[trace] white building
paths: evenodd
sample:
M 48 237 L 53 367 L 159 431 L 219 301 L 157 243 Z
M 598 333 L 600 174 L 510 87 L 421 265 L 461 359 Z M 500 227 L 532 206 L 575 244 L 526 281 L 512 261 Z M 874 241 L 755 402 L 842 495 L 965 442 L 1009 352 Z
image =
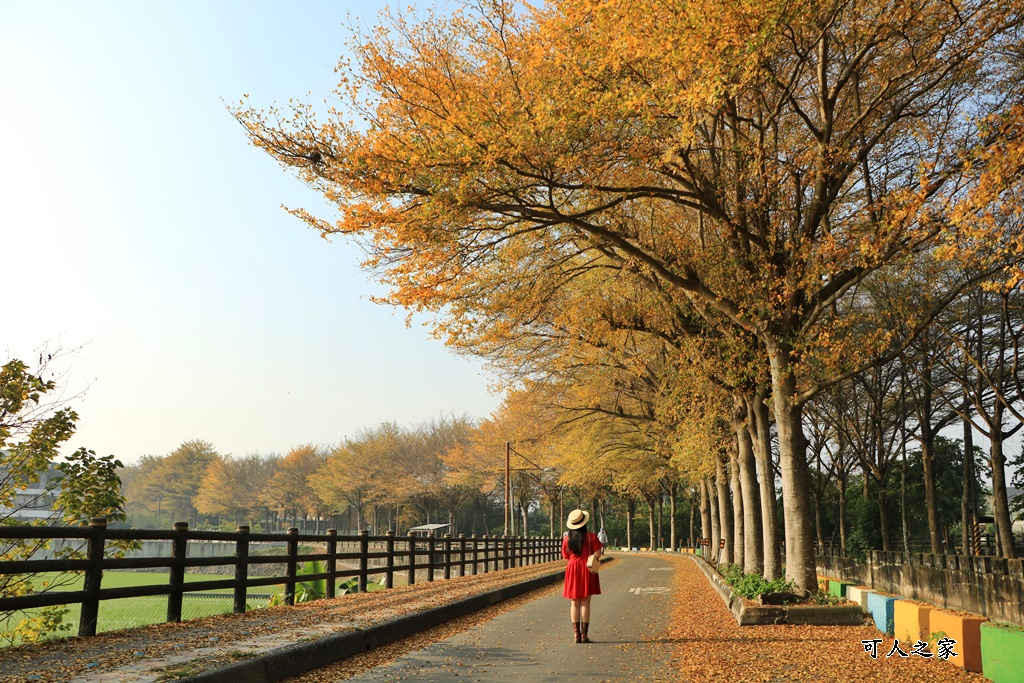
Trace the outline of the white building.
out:
M 20 521 L 52 520 L 55 522 L 60 518 L 52 509 L 55 501 L 60 492 L 59 480 L 62 475 L 60 471 L 51 466 L 41 474 L 39 481 L 32 483 L 26 488 L 16 488 L 11 508 L 0 504 L 0 519 L 10 519 Z M 5 487 L 11 484 L 9 477 L 10 470 L 0 465 L 0 487 Z

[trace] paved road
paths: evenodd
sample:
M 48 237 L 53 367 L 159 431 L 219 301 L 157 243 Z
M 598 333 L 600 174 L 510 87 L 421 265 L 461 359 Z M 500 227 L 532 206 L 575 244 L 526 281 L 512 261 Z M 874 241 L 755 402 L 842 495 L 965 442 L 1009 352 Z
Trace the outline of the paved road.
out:
M 483 625 L 408 654 L 391 663 L 346 680 L 350 683 L 382 683 L 392 681 L 414 681 L 441 683 L 519 681 L 565 683 L 572 681 L 603 682 L 676 681 L 666 660 L 674 649 L 665 643 L 669 622 L 673 566 L 657 556 L 619 556 L 601 574 L 603 593 L 592 601 L 591 644 L 573 644 L 567 602 L 560 589 L 514 610 L 502 614 Z

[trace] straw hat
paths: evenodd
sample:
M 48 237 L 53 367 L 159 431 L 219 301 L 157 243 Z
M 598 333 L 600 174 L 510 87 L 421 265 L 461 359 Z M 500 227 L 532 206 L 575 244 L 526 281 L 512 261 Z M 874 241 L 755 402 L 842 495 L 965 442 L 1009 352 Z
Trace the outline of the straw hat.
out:
M 569 529 L 578 529 L 586 525 L 589 519 L 589 513 L 580 509 L 575 509 L 569 513 L 566 525 Z

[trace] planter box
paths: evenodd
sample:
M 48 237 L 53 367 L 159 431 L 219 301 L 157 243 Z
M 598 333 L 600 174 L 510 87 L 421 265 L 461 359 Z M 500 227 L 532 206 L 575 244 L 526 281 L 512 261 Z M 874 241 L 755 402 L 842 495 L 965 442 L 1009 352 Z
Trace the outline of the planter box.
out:
M 743 598 L 733 595 L 731 589 L 715 571 L 704 562 L 691 556 L 733 615 L 739 626 L 756 625 L 787 624 L 838 625 L 861 625 L 863 621 L 863 613 L 858 605 L 823 606 L 813 605 L 780 606 L 768 605 L 747 605 Z
M 905 600 L 897 600 L 894 605 L 894 635 L 901 643 L 913 645 L 920 641 L 927 641 L 930 633 L 930 614 L 933 609 L 933 606 Z
M 852 602 L 860 604 L 861 608 L 863 612 L 868 612 L 867 601 L 867 595 L 871 592 L 868 588 L 861 586 L 850 586 L 847 590 L 847 599 Z
M 858 605 L 845 605 L 827 606 L 809 605 L 805 606 L 797 605 L 785 607 L 785 619 L 784 623 L 794 625 L 844 625 L 861 626 L 864 621 L 864 614 Z
M 733 599 L 732 607 L 733 615 L 739 626 L 760 625 L 786 624 L 786 608 L 779 606 L 747 606 L 742 598 L 737 597 Z
M 1024 683 L 1024 629 L 1012 626 L 983 623 L 980 627 L 982 666 L 984 675 L 995 683 Z
M 931 612 L 929 625 L 932 639 L 936 640 L 935 636 L 941 634 L 956 641 L 954 648 L 957 656 L 948 658 L 946 661 L 970 671 L 982 673 L 982 658 L 980 638 L 980 625 L 988 620 L 979 615 L 963 615 L 939 609 L 935 609 Z M 932 651 L 937 653 L 937 647 L 933 642 Z
M 867 593 L 867 603 L 868 611 L 873 619 L 876 627 L 879 631 L 887 635 L 892 635 L 894 631 L 894 604 L 899 599 L 895 596 L 889 596 L 873 592 Z

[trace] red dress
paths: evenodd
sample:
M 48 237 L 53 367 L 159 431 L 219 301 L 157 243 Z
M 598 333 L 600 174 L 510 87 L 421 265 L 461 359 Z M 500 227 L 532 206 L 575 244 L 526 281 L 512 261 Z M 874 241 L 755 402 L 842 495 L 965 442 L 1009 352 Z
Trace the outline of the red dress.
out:
M 569 561 L 566 568 L 563 596 L 567 598 L 577 600 L 601 593 L 599 575 L 590 573 L 586 565 L 587 557 L 603 547 L 596 534 L 588 533 L 583 543 L 581 556 L 571 553 L 568 547 L 568 536 L 563 537 L 562 556 Z

